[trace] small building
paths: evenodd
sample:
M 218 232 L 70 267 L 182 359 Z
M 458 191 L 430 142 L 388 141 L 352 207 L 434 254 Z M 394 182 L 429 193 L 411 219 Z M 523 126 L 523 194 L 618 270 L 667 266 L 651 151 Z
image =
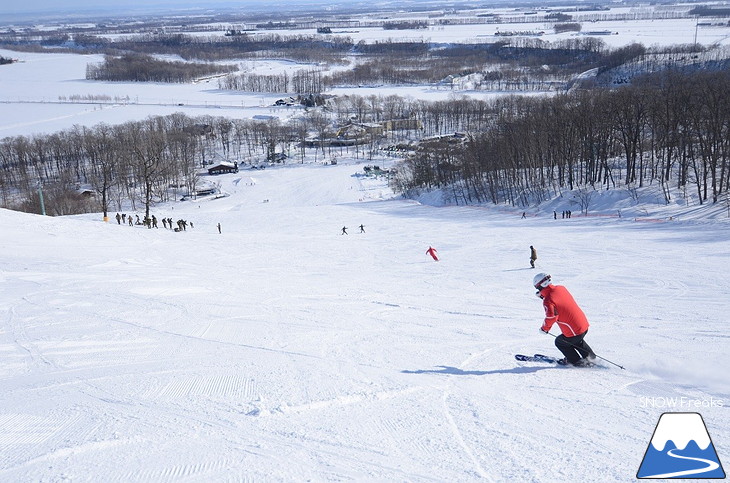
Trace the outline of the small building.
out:
M 223 161 L 209 168 L 208 169 L 208 175 L 215 175 L 231 173 L 236 173 L 239 171 L 237 162 L 232 163 L 230 162 Z
M 91 198 L 95 197 L 97 193 L 96 192 L 90 185 L 77 185 L 76 188 L 76 192 L 80 197 L 87 198 Z
M 195 195 L 195 197 L 202 196 L 208 196 L 216 193 L 218 189 L 210 187 L 212 188 L 204 188 L 196 190 Z

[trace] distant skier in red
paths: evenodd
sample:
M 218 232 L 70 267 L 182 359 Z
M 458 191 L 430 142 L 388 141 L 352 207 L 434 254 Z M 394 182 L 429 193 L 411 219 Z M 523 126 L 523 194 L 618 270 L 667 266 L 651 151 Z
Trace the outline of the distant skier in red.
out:
M 429 249 L 425 252 L 429 255 L 436 261 L 439 261 L 439 259 L 437 255 L 437 251 L 433 247 L 429 246 Z

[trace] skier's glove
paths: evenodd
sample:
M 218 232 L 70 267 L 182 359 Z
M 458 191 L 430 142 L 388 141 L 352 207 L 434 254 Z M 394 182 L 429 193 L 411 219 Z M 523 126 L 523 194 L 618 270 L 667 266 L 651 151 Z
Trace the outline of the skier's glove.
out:
M 544 328 L 540 327 L 540 329 L 539 329 L 541 333 L 545 334 L 549 334 L 549 331 L 544 330 Z

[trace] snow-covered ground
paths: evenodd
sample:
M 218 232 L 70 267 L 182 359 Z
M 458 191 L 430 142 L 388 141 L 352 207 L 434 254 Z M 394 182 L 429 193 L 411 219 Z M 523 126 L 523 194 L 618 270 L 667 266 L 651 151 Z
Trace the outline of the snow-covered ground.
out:
M 54 132 L 70 128 L 75 125 L 91 126 L 101 123 L 116 124 L 131 120 L 141 120 L 149 116 L 183 112 L 193 117 L 209 115 L 251 119 L 257 116 L 275 116 L 285 118 L 297 112 L 297 108 L 276 108 L 271 105 L 283 95 L 221 91 L 215 78 L 196 83 L 182 84 L 86 81 L 86 65 L 102 62 L 104 56 L 94 55 L 23 53 L 0 49 L 0 56 L 20 59 L 18 63 L 3 66 L 0 70 L 0 138 L 11 136 Z M 261 74 L 279 70 L 291 62 L 281 61 L 263 61 L 259 66 Z
M 579 217 L 553 220 L 550 206 L 521 220 L 521 212 L 485 207 L 445 207 L 394 199 L 384 180 L 356 177 L 363 166 L 343 159 L 337 165 L 303 164 L 217 176 L 229 197 L 155 206 L 155 216 L 190 220 L 195 226 L 182 233 L 102 222 L 100 214 L 54 218 L 0 210 L 0 357 L 0 481 L 9 481 L 463 481 L 628 481 L 634 478 L 660 415 L 666 411 L 701 412 L 722 462 L 730 459 L 730 383 L 725 368 L 730 256 L 730 224 L 720 219 L 641 223 L 629 217 Z M 557 354 L 552 338 L 537 331 L 544 313 L 530 282 L 537 271 L 546 271 L 571 290 L 593 324 L 587 338 L 598 355 L 627 368 L 622 370 L 605 361 L 591 370 L 514 361 L 515 352 Z M 537 270 L 528 268 L 529 245 L 538 249 Z M 424 253 L 432 245 L 442 259 L 435 263 Z
M 4 66 L 0 70 L 0 138 L 22 135 L 47 134 L 71 128 L 75 125 L 92 126 L 101 123 L 116 124 L 131 120 L 141 120 L 153 115 L 165 115 L 182 112 L 192 117 L 211 115 L 239 119 L 274 117 L 284 120 L 302 114 L 299 107 L 273 106 L 274 102 L 286 95 L 231 91 L 219 89 L 215 78 L 196 83 L 180 84 L 86 81 L 85 74 L 87 65 L 101 62 L 104 56 L 96 55 L 22 53 L 0 49 L 0 56 L 19 59 L 20 62 Z M 463 95 L 486 99 L 505 94 L 500 92 L 462 91 L 424 85 L 411 86 L 386 86 L 355 88 L 333 88 L 328 94 L 341 95 L 381 96 L 396 95 L 408 98 L 437 101 Z M 312 66 L 284 60 L 241 61 L 242 69 L 262 75 L 271 75 L 286 71 L 291 72 Z M 532 92 L 526 95 L 543 95 Z
M 273 116 L 284 120 L 302 113 L 299 107 L 275 107 L 273 102 L 287 95 L 220 90 L 215 78 L 196 83 L 182 84 L 89 81 L 85 79 L 86 65 L 102 62 L 102 55 L 51 54 L 23 53 L 0 49 L 0 56 L 18 59 L 22 62 L 2 66 L 0 72 L 0 138 L 20 135 L 47 134 L 70 128 L 75 125 L 92 126 L 100 123 L 115 124 L 131 120 L 140 120 L 153 115 L 167 115 L 180 111 L 192 117 L 209 115 L 227 117 L 233 119 L 250 119 L 263 116 Z M 338 95 L 386 96 L 393 95 L 435 101 L 448 99 L 455 95 L 467 95 L 483 99 L 505 94 L 498 92 L 459 92 L 442 87 L 420 86 L 381 86 L 373 88 L 336 88 L 327 93 Z M 242 61 L 242 69 L 261 75 L 269 75 L 311 67 L 284 60 Z
M 512 23 L 494 23 L 467 25 L 447 25 L 431 26 L 425 29 L 397 30 L 386 30 L 381 27 L 363 27 L 352 29 L 333 30 L 333 35 L 346 36 L 352 38 L 356 43 L 361 41 L 366 42 L 385 41 L 391 39 L 420 41 L 447 44 L 452 43 L 479 42 L 492 43 L 501 39 L 495 33 L 508 31 L 521 32 L 542 32 L 540 39 L 547 42 L 554 42 L 567 39 L 589 36 L 597 37 L 610 47 L 621 47 L 633 42 L 643 43 L 646 47 L 671 44 L 694 44 L 709 45 L 713 44 L 730 45 L 730 26 L 697 27 L 697 20 L 693 18 L 680 19 L 605 21 L 582 23 L 582 32 L 578 33 L 572 32 L 554 33 L 554 23 L 546 22 Z M 285 36 L 295 34 L 313 34 L 313 30 L 282 29 L 262 31 L 260 35 L 276 34 Z M 200 35 L 208 35 L 211 33 L 202 31 Z M 226 30 L 220 30 L 221 36 Z M 607 30 L 611 34 L 604 34 Z
M 384 179 L 361 178 L 363 164 L 341 157 L 337 165 L 297 164 L 215 177 L 229 197 L 156 205 L 153 215 L 191 221 L 195 226 L 182 233 L 101 222 L 101 214 L 53 218 L 0 210 L 0 481 L 379 481 L 627 481 L 634 478 L 660 415 L 666 411 L 700 411 L 722 462 L 730 459 L 730 383 L 725 368 L 730 257 L 730 206 L 699 206 L 690 193 L 673 193 L 673 204 L 663 204 L 655 186 L 636 192 L 614 190 L 594 199 L 585 218 L 569 193 L 529 212 L 504 207 L 452 207 L 427 194 L 419 202 L 395 199 Z M 242 118 L 297 115 L 298 108 L 270 108 L 277 96 L 220 91 L 215 80 L 187 85 L 88 82 L 84 79 L 86 65 L 101 56 L 0 52 L 23 61 L 0 68 L 0 137 L 53 132 L 79 124 L 116 123 L 179 111 Z M 551 337 L 537 332 L 544 313 L 530 282 L 537 271 L 546 271 L 571 290 L 593 324 L 587 339 L 604 360 L 596 369 L 581 370 L 515 362 L 514 352 L 558 354 Z M 657 22 L 632 31 L 660 42 L 687 43 L 690 27 Z M 420 87 L 359 90 L 361 94 L 398 94 L 427 99 L 447 99 L 451 91 Z M 298 68 L 291 62 L 263 60 L 246 65 L 260 73 Z M 90 104 L 57 102 L 76 96 L 109 96 L 119 102 Z M 456 32 L 447 28 L 417 33 L 433 41 L 451 41 Z M 529 245 L 538 249 L 537 270 L 529 269 Z M 424 253 L 432 245 L 442 259 L 436 263 Z M 611 42 L 645 41 L 619 33 Z M 464 29 L 459 38 L 494 34 Z M 574 211 L 571 220 L 560 217 L 565 209 Z M 713 40 L 724 43 L 726 28 Z M 615 28 L 635 28 L 629 21 Z

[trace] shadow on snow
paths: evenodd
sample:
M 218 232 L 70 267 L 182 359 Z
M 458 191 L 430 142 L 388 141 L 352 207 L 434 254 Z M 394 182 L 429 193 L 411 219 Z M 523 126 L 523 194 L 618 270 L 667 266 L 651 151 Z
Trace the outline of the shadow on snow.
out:
M 532 373 L 547 369 L 556 369 L 552 366 L 538 367 L 516 367 L 508 369 L 503 369 L 486 371 L 463 370 L 456 367 L 446 366 L 436 366 L 441 369 L 419 370 L 403 370 L 402 373 L 409 374 L 436 374 L 459 375 L 474 375 L 478 376 L 496 374 L 521 374 Z

